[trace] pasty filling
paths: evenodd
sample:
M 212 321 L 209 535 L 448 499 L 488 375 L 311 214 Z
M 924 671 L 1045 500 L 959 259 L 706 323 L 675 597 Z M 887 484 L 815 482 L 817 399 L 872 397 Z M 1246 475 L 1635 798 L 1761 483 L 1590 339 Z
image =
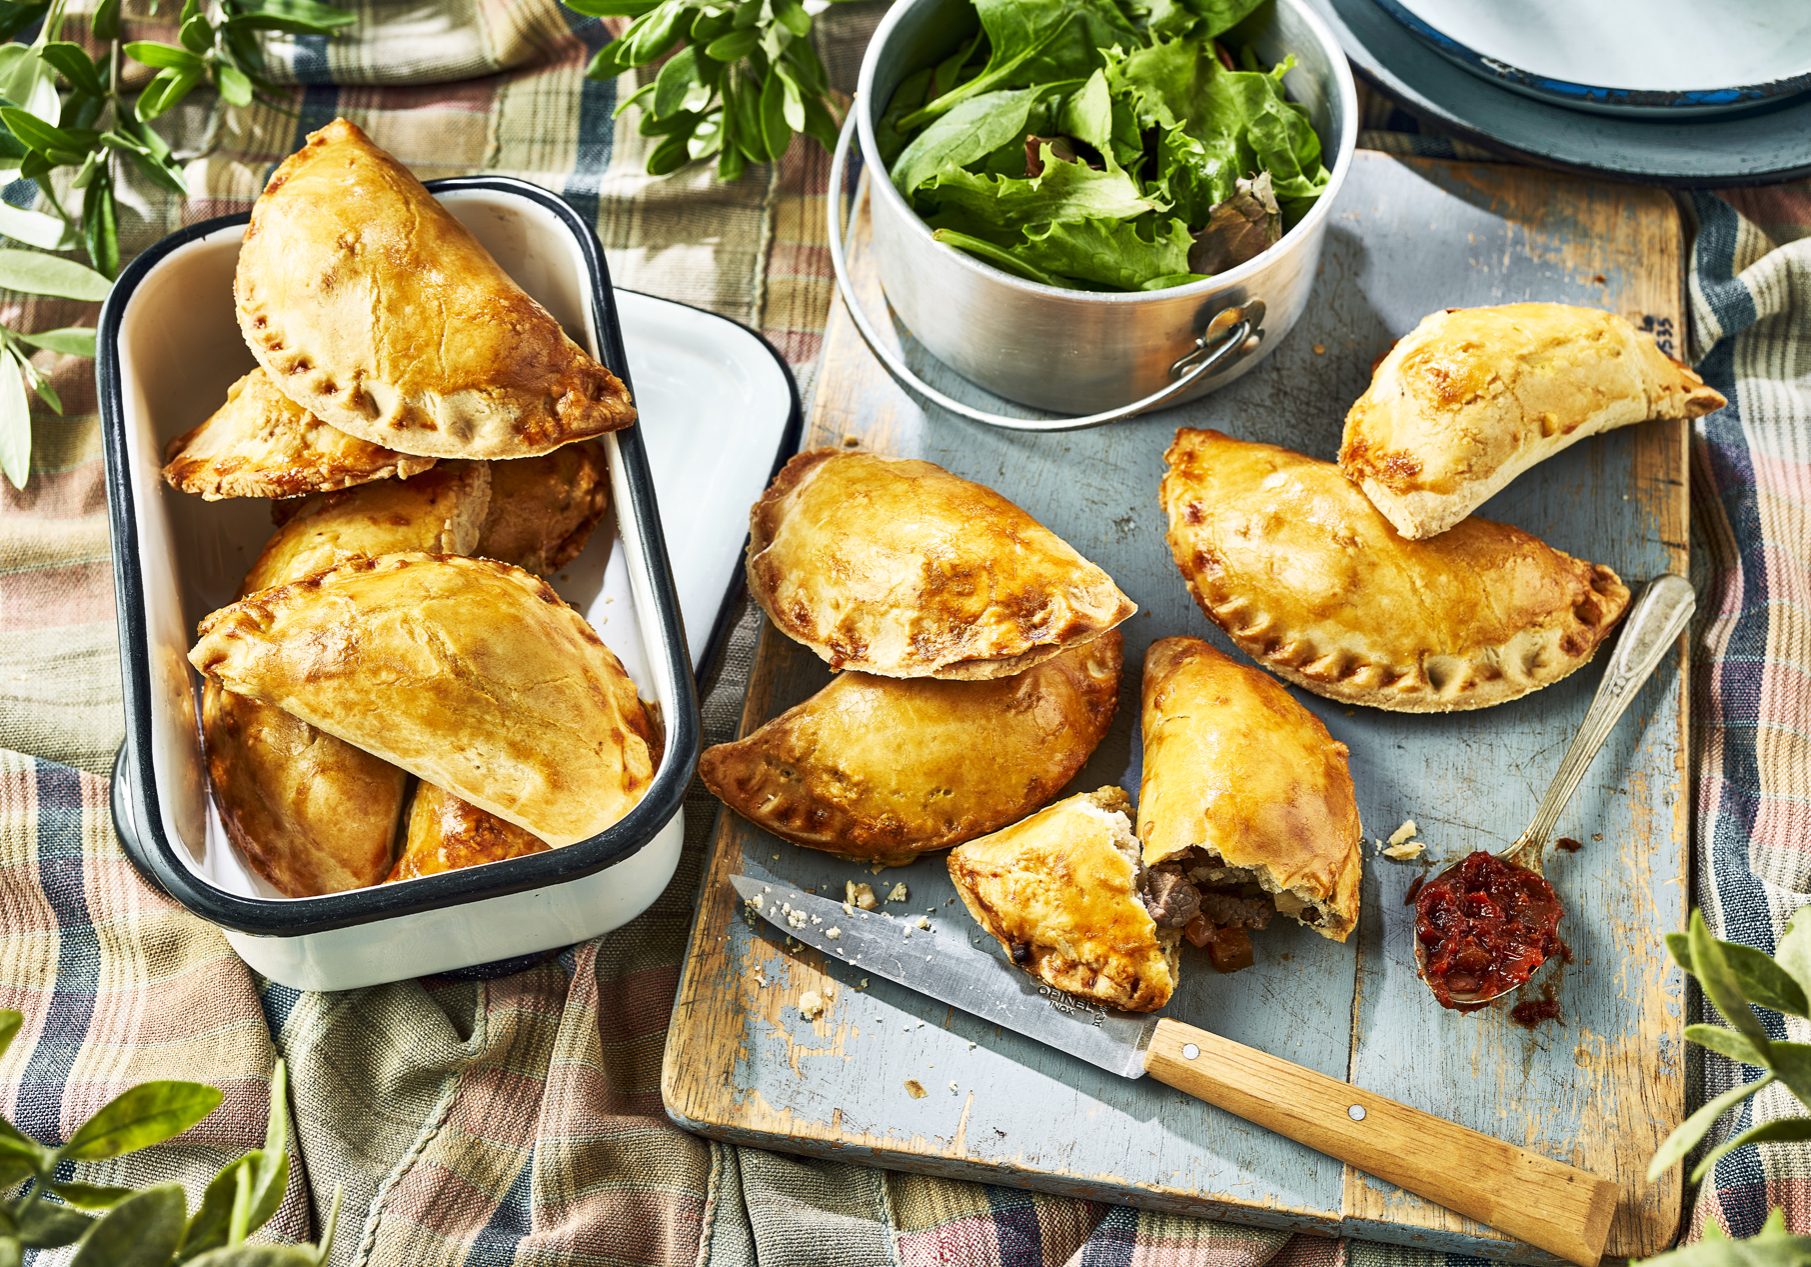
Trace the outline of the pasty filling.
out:
M 1265 929 L 1278 911 L 1310 926 L 1318 926 L 1324 917 L 1318 907 L 1289 891 L 1267 891 L 1256 870 L 1226 865 L 1219 856 L 1196 846 L 1147 870 L 1143 899 L 1158 928 L 1179 929 L 1191 944 L 1207 951 L 1211 963 L 1219 971 L 1230 972 L 1251 966 L 1255 959 L 1249 931 Z

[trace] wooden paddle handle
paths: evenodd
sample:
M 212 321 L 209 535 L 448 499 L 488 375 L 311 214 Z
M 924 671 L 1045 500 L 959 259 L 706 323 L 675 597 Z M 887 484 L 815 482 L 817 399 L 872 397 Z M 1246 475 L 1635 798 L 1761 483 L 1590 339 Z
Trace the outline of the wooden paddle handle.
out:
M 1617 1185 L 1581 1170 L 1200 1029 L 1161 1018 L 1152 1037 L 1145 1071 L 1168 1085 L 1582 1267 L 1594 1267 L 1601 1260 L 1617 1198 Z

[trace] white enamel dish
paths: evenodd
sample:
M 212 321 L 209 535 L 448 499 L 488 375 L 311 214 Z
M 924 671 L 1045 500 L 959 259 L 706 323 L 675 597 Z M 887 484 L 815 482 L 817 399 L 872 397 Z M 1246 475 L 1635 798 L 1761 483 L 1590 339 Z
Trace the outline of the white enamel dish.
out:
M 1744 109 L 1811 90 L 1811 5 L 1799 0 L 1596 0 L 1583 4 L 1569 0 L 1375 0 L 1419 38 L 1464 69 L 1511 90 L 1578 109 L 1673 118 Z
M 634 388 L 643 423 L 608 438 L 612 511 L 580 559 L 552 581 L 616 652 L 665 727 L 665 749 L 648 794 L 628 816 L 598 836 L 560 850 L 409 881 L 315 898 L 282 898 L 244 867 L 226 839 L 209 799 L 196 716 L 200 682 L 185 660 L 198 619 L 234 597 L 241 577 L 271 531 L 268 502 L 258 499 L 207 503 L 164 487 L 158 463 L 165 442 L 204 417 L 252 362 L 234 323 L 230 286 L 245 216 L 192 225 L 143 254 L 122 276 L 103 312 L 98 360 L 128 736 L 116 769 L 113 806 L 123 845 L 143 873 L 183 905 L 220 926 L 236 951 L 257 971 L 297 989 L 342 989 L 468 967 L 555 949 L 620 926 L 650 906 L 675 871 L 683 833 L 680 804 L 700 750 L 693 664 L 706 653 L 736 576 L 747 506 L 796 441 L 799 415 L 789 373 L 760 338 L 732 323 L 648 296 L 623 296 L 638 333 L 627 338 L 594 234 L 565 204 L 541 189 L 506 177 L 433 182 L 434 191 L 530 293 Z M 716 514 L 687 516 L 674 545 L 687 579 L 675 581 L 658 512 L 649 449 L 671 477 L 688 472 Z M 651 418 L 676 423 L 651 442 Z M 687 639 L 680 592 L 698 629 Z

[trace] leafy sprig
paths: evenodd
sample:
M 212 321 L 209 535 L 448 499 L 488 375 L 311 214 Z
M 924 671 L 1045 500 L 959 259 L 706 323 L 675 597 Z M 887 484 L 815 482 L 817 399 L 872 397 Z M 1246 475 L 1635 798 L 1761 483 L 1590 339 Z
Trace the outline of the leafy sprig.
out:
M 226 104 L 276 103 L 277 86 L 265 74 L 260 38 L 267 32 L 330 35 L 354 21 L 353 15 L 316 0 L 186 0 L 177 15 L 178 42 L 121 41 L 120 0 L 102 0 L 90 19 L 88 34 L 96 52 L 66 36 L 66 0 L 0 0 L 0 35 L 10 39 L 36 26 L 32 41 L 0 43 L 0 184 L 33 181 L 42 197 L 41 209 L 0 204 L 0 235 L 20 245 L 0 251 L 0 289 L 22 294 L 92 300 L 104 298 L 121 264 L 117 191 L 131 169 L 168 193 L 186 197 L 188 189 L 177 154 L 150 125 L 202 86 L 210 86 Z M 28 356 L 34 347 L 77 356 L 93 356 L 93 329 L 71 328 L 32 334 L 0 325 L 0 470 L 18 488 L 28 478 L 31 440 L 29 392 L 59 415 L 62 402 Z M 155 71 L 142 87 L 130 87 L 123 72 L 127 58 Z M 53 253 L 73 250 L 85 254 L 89 267 Z
M 1808 905 L 1792 917 L 1772 957 L 1753 947 L 1714 938 L 1699 911 L 1693 911 L 1687 933 L 1667 935 L 1668 949 L 1675 961 L 1698 981 L 1705 996 L 1728 1025 L 1692 1024 L 1685 1029 L 1686 1040 L 1763 1071 L 1761 1076 L 1717 1096 L 1693 1113 L 1663 1142 L 1650 1163 L 1648 1177 L 1652 1182 L 1700 1143 L 1721 1116 L 1769 1085 L 1781 1083 L 1811 1111 L 1811 1043 L 1769 1039 L 1753 1007 L 1763 1007 L 1792 1017 L 1811 1018 L 1811 909 Z M 1690 1174 L 1694 1183 L 1703 1179 L 1721 1157 L 1749 1143 L 1811 1141 L 1811 1117 L 1792 1117 L 1763 1122 L 1731 1136 L 1706 1152 Z
M 205 1119 L 222 1101 L 218 1089 L 194 1082 L 158 1081 L 134 1086 L 102 1107 L 61 1146 L 42 1145 L 0 1118 L 0 1190 L 25 1185 L 0 1206 L 0 1267 L 17 1267 L 26 1249 L 75 1248 L 70 1267 L 323 1267 L 339 1215 L 337 1192 L 319 1245 L 248 1244 L 248 1237 L 270 1220 L 280 1206 L 289 1175 L 286 1070 L 280 1061 L 273 1074 L 269 1117 L 263 1145 L 230 1162 L 210 1183 L 192 1216 L 182 1187 L 168 1183 L 138 1190 L 61 1178 L 64 1163 L 98 1161 L 136 1152 L 172 1138 Z M 0 1010 L 0 1056 L 23 1025 L 20 1012 Z
M 1775 1209 L 1755 1236 L 1743 1239 L 1730 1239 L 1714 1221 L 1706 1224 L 1703 1237 L 1699 1241 L 1638 1262 L 1638 1267 L 1811 1267 L 1811 1236 L 1796 1235 L 1788 1229 L 1783 1210 Z
M 620 35 L 597 53 L 585 73 L 593 79 L 610 79 L 666 57 L 655 77 L 617 105 L 617 116 L 633 106 L 641 111 L 640 134 L 660 138 L 646 162 L 649 174 L 663 175 L 695 162 L 716 161 L 719 179 L 733 182 L 750 164 L 780 159 L 796 134 L 807 134 L 828 149 L 834 145 L 839 120 L 825 69 L 810 39 L 812 18 L 800 0 L 565 0 L 569 7 L 587 16 L 632 18 Z

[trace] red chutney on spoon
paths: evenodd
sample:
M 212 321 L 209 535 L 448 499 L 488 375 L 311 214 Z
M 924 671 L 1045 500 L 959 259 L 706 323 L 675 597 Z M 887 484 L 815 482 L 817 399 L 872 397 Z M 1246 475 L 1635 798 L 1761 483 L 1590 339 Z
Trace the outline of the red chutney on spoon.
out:
M 1493 854 L 1477 850 L 1421 887 L 1417 893 L 1415 929 L 1422 975 L 1441 1006 L 1469 1011 L 1525 983 L 1559 948 L 1558 925 L 1564 911 L 1553 888 L 1539 873 Z

